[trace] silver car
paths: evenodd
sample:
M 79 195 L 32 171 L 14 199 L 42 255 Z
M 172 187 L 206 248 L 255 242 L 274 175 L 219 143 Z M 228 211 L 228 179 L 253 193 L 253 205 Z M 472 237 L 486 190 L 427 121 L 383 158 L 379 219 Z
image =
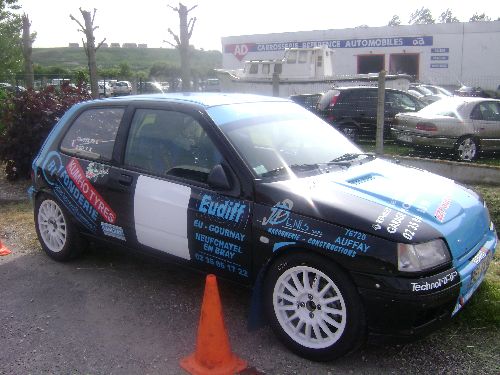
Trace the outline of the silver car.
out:
M 429 146 L 447 149 L 460 161 L 471 161 L 477 158 L 480 151 L 491 151 L 500 150 L 500 100 L 475 97 L 448 97 L 429 105 L 418 112 L 397 114 L 395 119 L 395 123 L 391 129 L 394 139 L 400 143 L 407 144 L 417 148 Z

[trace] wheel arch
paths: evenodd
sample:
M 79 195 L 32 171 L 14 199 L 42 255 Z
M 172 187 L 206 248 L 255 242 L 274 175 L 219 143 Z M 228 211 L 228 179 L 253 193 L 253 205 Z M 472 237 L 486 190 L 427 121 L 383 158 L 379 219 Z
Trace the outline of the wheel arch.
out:
M 249 315 L 248 316 L 248 325 L 249 329 L 256 329 L 265 325 L 267 321 L 265 318 L 264 307 L 264 293 L 265 280 L 272 265 L 292 253 L 307 254 L 313 254 L 332 262 L 345 273 L 354 286 L 356 287 L 356 283 L 354 281 L 348 268 L 345 267 L 342 263 L 337 261 L 334 257 L 330 256 L 319 249 L 313 249 L 304 247 L 297 244 L 289 244 L 281 247 L 275 250 L 272 254 L 261 266 L 258 271 L 253 285 Z

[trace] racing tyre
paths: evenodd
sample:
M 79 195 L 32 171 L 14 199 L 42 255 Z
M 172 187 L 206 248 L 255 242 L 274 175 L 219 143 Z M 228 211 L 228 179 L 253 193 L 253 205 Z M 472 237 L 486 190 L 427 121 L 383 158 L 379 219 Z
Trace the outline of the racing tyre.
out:
M 479 149 L 477 141 L 475 138 L 468 136 L 459 139 L 455 147 L 455 155 L 458 161 L 472 161 L 476 159 L 478 155 Z
M 265 300 L 266 312 L 273 331 L 288 348 L 300 356 L 311 360 L 320 361 L 331 360 L 357 348 L 364 338 L 365 332 L 365 324 L 364 311 L 360 298 L 354 286 L 347 275 L 335 264 L 320 256 L 313 254 L 296 253 L 279 259 L 271 265 L 266 277 L 265 290 Z
M 71 222 L 66 210 L 56 200 L 47 195 L 43 195 L 36 199 L 34 217 L 36 230 L 38 238 L 43 249 L 50 257 L 58 261 L 67 261 L 76 257 L 82 253 L 85 244 L 73 223 Z

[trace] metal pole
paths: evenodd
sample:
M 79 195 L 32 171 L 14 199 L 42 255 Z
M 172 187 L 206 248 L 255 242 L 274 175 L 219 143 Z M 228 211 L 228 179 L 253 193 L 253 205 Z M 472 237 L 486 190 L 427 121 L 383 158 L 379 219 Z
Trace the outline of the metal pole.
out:
M 383 149 L 384 122 L 385 92 L 385 81 L 386 71 L 382 70 L 379 74 L 378 83 L 378 90 L 377 113 L 377 117 L 376 140 L 376 146 L 375 150 L 377 155 L 383 155 L 384 150 Z
M 279 97 L 279 73 L 274 72 L 272 78 L 272 82 L 273 96 L 275 97 Z

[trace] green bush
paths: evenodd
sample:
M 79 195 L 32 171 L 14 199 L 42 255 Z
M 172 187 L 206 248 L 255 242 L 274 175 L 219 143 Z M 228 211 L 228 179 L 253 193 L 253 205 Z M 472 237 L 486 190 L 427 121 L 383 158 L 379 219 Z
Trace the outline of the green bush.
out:
M 64 85 L 60 90 L 56 90 L 52 87 L 48 87 L 38 92 L 31 90 L 26 91 L 17 95 L 8 97 L 0 108 L 0 122 L 3 126 L 0 133 L 0 161 L 5 162 L 7 178 L 13 180 L 19 177 L 29 177 L 32 161 L 50 131 L 60 118 L 70 107 L 79 102 L 91 99 L 89 93 L 83 89 Z

